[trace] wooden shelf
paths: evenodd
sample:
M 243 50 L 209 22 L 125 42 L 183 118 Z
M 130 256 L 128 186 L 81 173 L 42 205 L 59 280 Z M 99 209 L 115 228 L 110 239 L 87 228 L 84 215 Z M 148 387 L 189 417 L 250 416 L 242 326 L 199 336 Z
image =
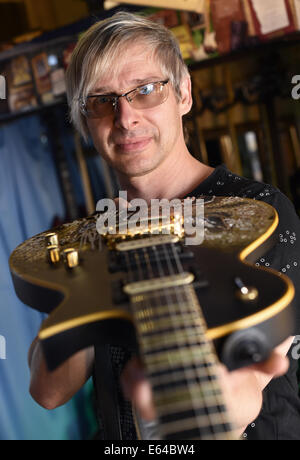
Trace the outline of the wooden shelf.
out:
M 0 126 L 5 123 L 7 123 L 23 117 L 29 116 L 39 112 L 47 111 L 48 109 L 56 107 L 61 105 L 65 105 L 67 110 L 67 103 L 66 98 L 65 98 L 53 102 L 46 105 L 39 106 L 26 110 L 18 112 L 4 114 L 0 114 Z
M 196 70 L 203 69 L 211 67 L 218 65 L 236 61 L 247 58 L 249 56 L 253 56 L 274 50 L 280 48 L 300 44 L 300 31 L 285 35 L 265 42 L 261 42 L 256 45 L 249 47 L 243 48 L 239 50 L 231 52 L 227 54 L 216 57 L 209 58 L 204 60 L 188 64 L 191 71 Z
M 206 59 L 201 61 L 189 63 L 189 68 L 191 72 L 198 70 L 204 69 L 219 65 L 241 60 L 251 56 L 259 56 L 284 47 L 300 44 L 300 31 L 294 33 L 285 35 L 263 43 L 261 42 L 254 46 L 242 49 L 223 55 Z M 11 59 L 21 54 L 26 54 L 30 55 L 42 49 L 46 49 L 55 45 L 65 44 L 76 40 L 76 36 L 68 36 L 60 37 L 47 41 L 40 41 L 36 43 L 27 43 L 23 45 L 20 45 L 8 51 L 0 53 L 0 62 Z M 42 110 L 46 110 L 54 106 L 66 103 L 66 99 L 64 98 L 49 104 L 43 105 L 24 111 L 14 113 L 0 114 L 0 124 L 14 120 L 23 116 L 27 116 Z

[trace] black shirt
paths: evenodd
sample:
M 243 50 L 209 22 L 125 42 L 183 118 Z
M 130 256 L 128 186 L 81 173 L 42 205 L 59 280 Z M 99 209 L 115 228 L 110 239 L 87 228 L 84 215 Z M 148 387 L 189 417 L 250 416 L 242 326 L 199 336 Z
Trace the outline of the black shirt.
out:
M 272 268 L 290 277 L 294 284 L 296 292 L 295 306 L 296 312 L 295 335 L 300 337 L 300 221 L 291 202 L 275 187 L 241 177 L 229 171 L 225 166 L 221 165 L 216 168 L 211 175 L 189 194 L 189 196 L 209 195 L 216 196 L 236 196 L 265 201 L 274 207 L 279 214 L 278 243 L 263 257 L 257 261 L 258 265 Z M 266 440 L 300 440 L 300 400 L 298 396 L 298 382 L 297 378 L 298 364 L 296 349 L 292 346 L 289 353 L 290 365 L 287 374 L 270 382 L 263 392 L 263 406 L 259 416 L 246 430 L 244 434 L 245 439 Z M 136 435 L 129 403 L 123 399 L 119 386 L 117 392 L 119 401 L 122 437 L 127 440 L 134 439 Z M 125 350 L 111 346 L 112 363 L 116 380 L 120 374 L 124 365 L 130 354 Z M 101 376 L 97 377 L 97 360 L 96 358 L 95 369 L 96 380 Z
M 277 210 L 279 217 L 279 224 L 278 229 L 279 237 L 276 245 L 255 264 L 272 268 L 290 277 L 294 284 L 296 292 L 295 301 L 295 314 L 296 318 L 295 335 L 300 337 L 300 221 L 290 200 L 275 187 L 241 177 L 230 172 L 225 166 L 221 165 L 191 193 L 195 196 L 199 195 L 236 196 L 265 201 L 271 205 Z M 298 396 L 298 382 L 297 378 L 298 366 L 298 361 L 292 357 L 297 355 L 296 350 L 292 346 L 289 352 L 290 367 L 286 375 L 271 381 L 263 392 L 263 406 L 259 416 L 246 430 L 244 435 L 246 439 L 265 440 L 300 440 L 300 400 Z

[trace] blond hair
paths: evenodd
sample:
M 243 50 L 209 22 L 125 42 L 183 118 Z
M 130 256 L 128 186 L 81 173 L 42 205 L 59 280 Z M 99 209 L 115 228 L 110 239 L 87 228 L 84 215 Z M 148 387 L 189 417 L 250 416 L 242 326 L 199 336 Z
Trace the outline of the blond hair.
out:
M 180 97 L 180 85 L 184 76 L 188 75 L 188 69 L 182 57 L 178 43 L 173 34 L 162 25 L 155 23 L 144 17 L 126 12 L 119 12 L 109 18 L 96 23 L 85 32 L 78 42 L 72 54 L 71 61 L 66 74 L 67 95 L 70 108 L 70 117 L 75 126 L 86 140 L 88 136 L 88 131 L 85 117 L 82 112 L 82 106 L 85 102 L 88 95 L 100 78 L 116 66 L 111 64 L 117 62 L 121 52 L 132 43 L 145 43 L 145 49 L 150 49 L 160 65 L 165 78 L 169 80 L 178 98 Z

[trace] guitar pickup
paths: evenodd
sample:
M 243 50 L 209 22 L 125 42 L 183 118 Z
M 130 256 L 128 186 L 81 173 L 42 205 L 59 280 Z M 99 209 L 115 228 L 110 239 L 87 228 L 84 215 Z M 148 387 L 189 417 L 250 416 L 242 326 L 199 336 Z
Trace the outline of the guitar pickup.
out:
M 193 283 L 194 277 L 193 273 L 184 272 L 174 275 L 166 276 L 158 278 L 153 278 L 146 280 L 131 283 L 124 285 L 124 292 L 131 296 L 148 292 L 156 291 L 173 287 L 183 286 L 188 285 Z
M 180 244 L 173 245 L 175 246 L 166 245 L 156 246 L 155 250 L 148 248 L 147 253 L 147 259 L 145 258 L 145 254 L 142 248 L 127 251 L 126 252 L 110 250 L 108 256 L 108 268 L 110 273 L 116 273 L 122 271 L 128 272 L 128 270 L 135 270 L 148 265 L 148 263 L 156 265 L 158 262 L 172 261 L 178 258 L 183 262 L 194 258 L 194 254 L 192 251 L 185 248 Z

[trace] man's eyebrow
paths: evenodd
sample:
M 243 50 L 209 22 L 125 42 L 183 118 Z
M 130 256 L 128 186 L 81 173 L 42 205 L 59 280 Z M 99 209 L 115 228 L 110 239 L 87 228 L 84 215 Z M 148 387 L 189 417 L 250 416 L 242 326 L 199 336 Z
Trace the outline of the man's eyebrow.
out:
M 131 80 L 131 83 L 129 87 L 133 86 L 132 87 L 133 90 L 135 85 L 137 85 L 138 86 L 152 82 L 165 80 L 164 79 L 164 78 L 160 76 L 149 76 L 151 77 L 146 77 L 142 79 L 137 79 Z M 103 87 L 98 87 L 94 89 L 93 90 L 93 94 L 115 94 L 115 92 L 108 86 L 101 86 Z M 130 90 L 131 89 L 127 90 L 130 91 Z

